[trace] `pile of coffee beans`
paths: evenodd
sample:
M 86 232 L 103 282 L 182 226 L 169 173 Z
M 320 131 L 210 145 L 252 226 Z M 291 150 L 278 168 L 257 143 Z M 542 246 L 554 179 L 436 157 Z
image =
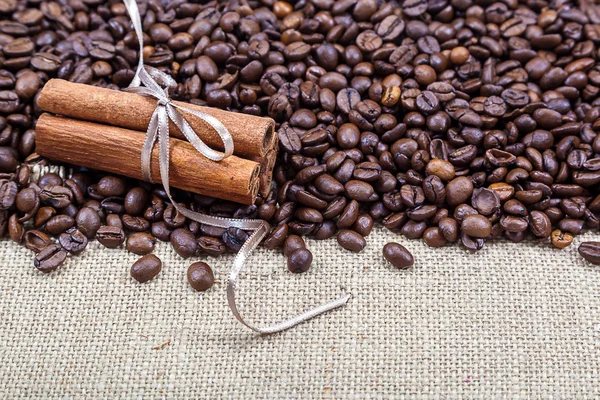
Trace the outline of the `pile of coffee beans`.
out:
M 291 272 L 306 272 L 313 259 L 302 238 L 326 239 L 336 236 L 340 246 L 355 253 L 364 250 L 375 221 L 409 239 L 422 238 L 429 246 L 438 247 L 457 242 L 471 251 L 480 250 L 487 241 L 501 236 L 511 241 L 544 240 L 561 249 L 570 245 L 574 237 L 587 229 L 599 230 L 600 220 L 600 8 L 590 0 L 489 1 L 471 0 L 300 0 L 292 3 L 269 0 L 234 0 L 201 4 L 183 0 L 138 2 L 144 26 L 144 62 L 169 74 L 179 83 L 172 93 L 174 99 L 272 118 L 277 122 L 280 152 L 274 174 L 274 191 L 251 207 L 179 191 L 175 193 L 176 201 L 194 210 L 225 217 L 266 219 L 274 228 L 264 244 L 268 249 L 283 248 Z M 138 281 L 150 280 L 161 270 L 161 261 L 150 256 L 157 240 L 168 241 L 182 258 L 237 252 L 249 235 L 244 230 L 215 228 L 187 220 L 167 201 L 163 187 L 75 167 L 73 175 L 48 173 L 34 180 L 31 174 L 50 162 L 35 154 L 35 122 L 41 111 L 35 102 L 42 87 L 51 77 L 118 90 L 130 84 L 138 58 L 137 41 L 124 5 L 116 0 L 68 0 L 60 2 L 4 0 L 0 5 L 0 233 L 36 252 L 35 266 L 45 273 L 56 269 L 70 255 L 79 254 L 93 238 L 108 248 L 123 246 L 142 257 L 131 270 Z M 414 263 L 408 250 L 398 244 L 388 244 L 383 257 L 402 269 Z M 188 272 L 189 284 L 202 290 L 214 281 L 209 266 L 193 264 Z M 599 244 L 583 243 L 579 252 L 591 263 L 599 263 Z

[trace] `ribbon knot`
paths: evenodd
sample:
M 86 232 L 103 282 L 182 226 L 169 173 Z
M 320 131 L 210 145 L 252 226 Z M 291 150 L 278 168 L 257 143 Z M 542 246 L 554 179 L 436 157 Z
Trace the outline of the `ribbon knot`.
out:
M 239 219 L 216 217 L 192 211 L 173 200 L 170 192 L 169 175 L 170 156 L 169 143 L 169 120 L 184 134 L 190 144 L 201 154 L 211 160 L 218 162 L 232 155 L 234 149 L 233 140 L 229 131 L 219 120 L 210 115 L 176 104 L 170 100 L 168 89 L 176 86 L 176 82 L 168 75 L 156 69 L 143 64 L 143 39 L 141 17 L 135 0 L 123 0 L 130 16 L 139 42 L 139 61 L 134 77 L 127 91 L 156 99 L 157 104 L 149 123 L 141 155 L 141 164 L 142 176 L 145 181 L 152 182 L 151 173 L 151 159 L 154 146 L 158 141 L 159 165 L 161 182 L 168 197 L 175 209 L 187 218 L 200 223 L 222 228 L 234 227 L 253 232 L 243 245 L 234 260 L 227 283 L 227 296 L 229 307 L 238 321 L 255 332 L 264 333 L 274 333 L 290 328 L 313 317 L 343 305 L 351 298 L 347 295 L 284 321 L 268 327 L 256 327 L 245 321 L 238 311 L 235 300 L 236 294 L 237 279 L 251 253 L 270 232 L 270 226 L 266 221 L 257 219 Z M 219 135 L 223 143 L 224 152 L 214 151 L 200 139 L 183 116 L 180 111 L 199 118 L 212 127 Z

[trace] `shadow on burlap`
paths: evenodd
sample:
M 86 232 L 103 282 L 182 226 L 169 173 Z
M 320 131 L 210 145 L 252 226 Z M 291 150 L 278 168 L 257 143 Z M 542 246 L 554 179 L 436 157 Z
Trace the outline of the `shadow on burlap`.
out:
M 419 398 L 509 398 L 599 398 L 600 390 L 600 267 L 593 267 L 578 257 L 575 245 L 562 251 L 545 244 L 492 243 L 475 255 L 456 246 L 432 250 L 419 241 L 409 241 L 377 228 L 368 239 L 368 247 L 358 256 L 342 250 L 333 240 L 308 242 L 316 258 L 309 273 L 291 276 L 279 251 L 258 250 L 240 282 L 241 308 L 254 323 L 266 324 L 335 298 L 347 289 L 354 296 L 348 305 L 283 333 L 267 337 L 255 336 L 234 320 L 226 305 L 225 285 L 231 257 L 210 260 L 219 281 L 208 293 L 196 293 L 186 283 L 186 270 L 191 260 L 184 261 L 165 243 L 154 252 L 165 261 L 163 272 L 151 283 L 139 285 L 129 277 L 129 266 L 138 257 L 120 249 L 102 249 L 96 242 L 82 255 L 70 258 L 60 271 L 44 276 L 32 266 L 32 252 L 6 241 L 0 242 L 0 360 L 0 392 L 3 398 L 293 398 L 302 399 Z M 396 238 L 415 254 L 415 268 L 401 272 L 382 261 L 381 246 Z

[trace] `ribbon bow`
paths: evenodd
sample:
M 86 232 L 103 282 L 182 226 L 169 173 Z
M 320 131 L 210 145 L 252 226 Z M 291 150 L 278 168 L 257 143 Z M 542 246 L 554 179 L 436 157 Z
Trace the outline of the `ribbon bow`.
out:
M 139 61 L 134 77 L 127 91 L 157 99 L 157 106 L 152 115 L 146 134 L 141 157 L 142 176 L 145 181 L 151 182 L 151 165 L 152 149 L 158 140 L 159 150 L 159 162 L 161 182 L 169 199 L 178 212 L 190 219 L 200 223 L 227 229 L 231 227 L 252 231 L 252 233 L 243 245 L 234 260 L 227 283 L 227 296 L 229 307 L 238 321 L 255 332 L 266 334 L 278 332 L 292 327 L 315 316 L 341 306 L 347 302 L 351 296 L 347 294 L 338 299 L 271 326 L 265 327 L 256 327 L 245 321 L 240 314 L 235 301 L 237 281 L 238 277 L 251 253 L 270 232 L 270 226 L 266 221 L 258 219 L 235 219 L 212 216 L 192 211 L 174 201 L 170 192 L 169 177 L 169 119 L 174 123 L 198 152 L 214 161 L 220 161 L 233 154 L 234 147 L 231 135 L 225 126 L 217 119 L 207 114 L 174 104 L 169 97 L 168 89 L 177 84 L 169 75 L 143 64 L 143 34 L 140 14 L 135 0 L 123 0 L 130 16 L 139 42 Z M 209 124 L 220 136 L 224 145 L 224 153 L 217 152 L 206 145 L 197 135 L 179 111 L 180 110 L 196 116 Z

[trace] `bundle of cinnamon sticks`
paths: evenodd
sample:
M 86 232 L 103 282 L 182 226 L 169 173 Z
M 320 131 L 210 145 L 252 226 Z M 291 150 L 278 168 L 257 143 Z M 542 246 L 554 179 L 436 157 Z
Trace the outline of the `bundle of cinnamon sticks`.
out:
M 53 160 L 141 179 L 141 152 L 148 125 L 156 106 L 156 100 L 136 94 L 73 83 L 58 79 L 52 79 L 44 86 L 37 103 L 46 113 L 39 117 L 36 127 L 36 152 Z M 173 101 L 173 103 L 208 114 L 218 119 L 232 134 L 235 154 L 219 162 L 212 161 L 197 152 L 175 125 L 170 121 L 170 184 L 174 187 L 200 194 L 246 204 L 253 204 L 258 195 L 266 196 L 271 189 L 273 169 L 277 153 L 277 138 L 274 121 L 271 119 Z M 196 133 L 208 146 L 217 150 L 224 150 L 219 135 L 202 119 L 186 114 L 185 118 Z M 154 148 L 152 160 L 152 180 L 160 182 L 157 148 Z

